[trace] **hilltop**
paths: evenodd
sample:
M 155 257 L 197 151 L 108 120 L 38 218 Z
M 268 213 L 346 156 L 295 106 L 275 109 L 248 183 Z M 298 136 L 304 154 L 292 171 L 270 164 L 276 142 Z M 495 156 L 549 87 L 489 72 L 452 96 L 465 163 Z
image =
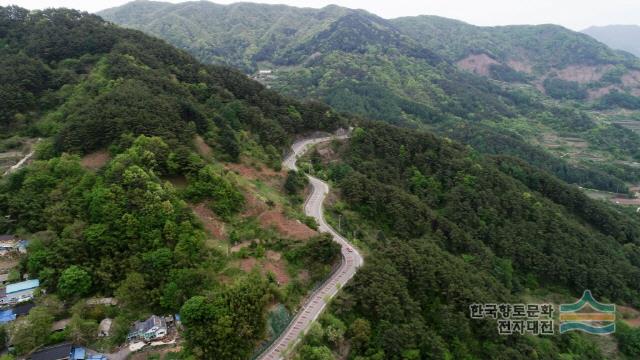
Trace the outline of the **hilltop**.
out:
M 475 27 L 455 20 L 425 16 L 387 20 L 366 12 L 334 6 L 312 9 L 244 3 L 219 5 L 208 2 L 165 3 L 137 1 L 99 13 L 108 20 L 161 37 L 206 62 L 233 65 L 252 75 L 272 88 L 298 98 L 320 99 L 338 110 L 412 128 L 426 128 L 471 145 L 485 153 L 517 156 L 570 182 L 589 188 L 626 193 L 629 185 L 640 181 L 640 175 L 634 168 L 640 146 L 640 137 L 633 130 L 640 98 L 635 96 L 637 59 L 614 51 L 587 36 L 556 26 L 518 26 L 498 28 Z M 259 69 L 269 74 L 256 74 Z
M 305 297 L 340 261 L 337 245 L 314 230 L 316 223 L 300 213 L 305 192 L 304 175 L 280 170 L 281 159 L 294 138 L 354 126 L 350 140 L 330 142 L 302 159 L 299 166 L 332 183 L 331 201 L 326 205 L 328 221 L 364 253 L 365 264 L 308 334 L 294 356 L 301 359 L 352 356 L 367 359 L 473 358 L 504 359 L 609 357 L 590 338 L 576 333 L 547 338 L 497 335 L 495 321 L 469 319 L 470 302 L 572 301 L 587 287 L 601 300 L 640 307 L 640 222 L 635 211 L 596 201 L 550 174 L 511 156 L 489 156 L 454 140 L 431 133 L 420 126 L 409 129 L 338 112 L 325 104 L 288 98 L 226 66 L 203 64 L 187 53 L 139 31 L 123 29 L 90 14 L 59 8 L 32 12 L 16 7 L 1 7 L 0 16 L 0 91 L 2 111 L 3 146 L 40 136 L 34 163 L 0 180 L 0 233 L 18 233 L 31 242 L 14 271 L 40 280 L 41 288 L 31 313 L 0 331 L 8 331 L 17 354 L 25 354 L 44 344 L 73 341 L 108 351 L 122 344 L 132 323 L 151 314 L 180 314 L 185 329 L 178 358 L 248 359 L 280 331 Z M 496 108 L 475 109 L 492 90 L 503 88 L 485 79 L 458 70 L 442 56 L 425 49 L 383 20 L 361 12 L 350 12 L 310 39 L 283 50 L 281 59 L 298 59 L 309 49 L 324 53 L 338 65 L 344 65 L 342 55 L 354 58 L 345 75 L 359 68 L 359 60 L 370 59 L 369 71 L 385 64 L 402 75 L 402 60 L 428 70 L 427 76 L 452 75 L 429 83 L 452 92 L 444 98 L 453 109 L 459 100 L 468 106 L 443 113 L 442 125 L 458 124 L 455 130 L 471 138 L 503 135 L 491 126 L 480 126 Z M 637 333 L 630 329 L 606 340 L 631 355 Z M 94 337 L 99 320 L 113 317 L 116 331 L 104 340 Z M 563 108 L 547 108 L 589 129 L 589 119 Z M 119 304 L 91 307 L 85 300 L 94 296 L 114 296 Z M 64 332 L 49 333 L 53 320 L 71 320 Z M 514 145 L 495 141 L 493 145 L 537 151 L 517 138 Z M 379 72 L 370 82 L 380 82 L 388 72 Z M 454 114 L 478 112 L 478 119 Z M 373 101 L 364 86 L 362 97 Z

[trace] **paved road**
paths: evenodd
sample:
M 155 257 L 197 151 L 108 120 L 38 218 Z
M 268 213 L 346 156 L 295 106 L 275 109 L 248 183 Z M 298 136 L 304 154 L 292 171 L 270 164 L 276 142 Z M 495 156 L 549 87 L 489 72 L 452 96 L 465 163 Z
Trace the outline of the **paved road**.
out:
M 323 202 L 329 191 L 328 184 L 312 176 L 308 176 L 312 190 L 304 205 L 304 213 L 315 218 L 319 226 L 319 231 L 330 233 L 335 241 L 340 244 L 343 261 L 338 269 L 319 289 L 314 292 L 296 315 L 288 327 L 281 335 L 257 360 L 278 360 L 283 358 L 283 352 L 295 345 L 302 334 L 306 332 L 313 321 L 317 319 L 330 299 L 336 295 L 340 287 L 347 283 L 355 274 L 358 267 L 362 265 L 363 259 L 356 249 L 351 246 L 348 241 L 327 224 L 323 215 Z M 296 163 L 297 159 L 309 149 L 312 145 L 334 139 L 344 139 L 346 136 L 307 139 L 301 140 L 293 144 L 292 148 L 293 152 L 284 160 L 283 166 L 288 169 L 297 170 Z

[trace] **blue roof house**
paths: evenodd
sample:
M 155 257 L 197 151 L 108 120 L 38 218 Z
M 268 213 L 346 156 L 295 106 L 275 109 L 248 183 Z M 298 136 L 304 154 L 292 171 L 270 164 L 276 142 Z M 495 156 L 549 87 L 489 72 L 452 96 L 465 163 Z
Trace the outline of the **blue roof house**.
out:
M 10 284 L 6 286 L 4 294 L 0 293 L 0 294 L 5 296 L 0 297 L 0 304 L 18 303 L 31 300 L 33 298 L 35 290 L 39 287 L 39 279 L 33 279 L 17 283 Z

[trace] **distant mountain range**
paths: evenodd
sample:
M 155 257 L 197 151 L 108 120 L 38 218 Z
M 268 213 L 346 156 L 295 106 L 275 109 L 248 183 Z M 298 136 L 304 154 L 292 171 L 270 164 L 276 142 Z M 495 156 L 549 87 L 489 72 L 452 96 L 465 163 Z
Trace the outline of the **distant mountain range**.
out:
M 601 300 L 640 309 L 640 220 L 634 208 L 623 209 L 588 198 L 582 190 L 557 179 L 622 191 L 626 181 L 640 182 L 640 169 L 620 164 L 639 159 L 640 136 L 614 123 L 614 116 L 634 113 L 614 106 L 601 111 L 607 97 L 580 100 L 576 95 L 636 71 L 635 58 L 618 53 L 584 35 L 556 27 L 477 28 L 440 18 L 382 19 L 366 12 L 333 7 L 316 10 L 248 4 L 222 6 L 207 3 L 169 4 L 140 2 L 121 14 L 124 20 L 143 23 L 207 61 L 236 64 L 267 83 L 300 97 L 317 97 L 351 112 L 403 125 L 397 126 L 337 112 L 318 101 L 302 102 L 279 94 L 229 67 L 206 64 L 159 39 L 103 21 L 98 16 L 67 9 L 32 10 L 0 6 L 0 149 L 12 151 L 27 138 L 40 137 L 34 163 L 0 180 L 0 232 L 32 239 L 15 270 L 40 279 L 42 290 L 30 314 L 0 328 L 0 335 L 8 329 L 16 355 L 23 357 L 50 342 L 75 340 L 80 334 L 92 345 L 117 346 L 131 323 L 151 313 L 181 314 L 180 353 L 170 355 L 184 359 L 250 359 L 288 325 L 291 314 L 305 314 L 301 307 L 315 287 L 323 282 L 342 259 L 340 245 L 312 230 L 318 223 L 302 214 L 306 169 L 332 184 L 332 199 L 324 204 L 328 222 L 365 251 L 366 261 L 349 283 L 334 283 L 339 292 L 296 347 L 284 350 L 291 359 L 562 359 L 619 360 L 636 358 L 640 329 L 627 327 L 620 318 L 618 333 L 600 341 L 577 332 L 560 336 L 500 335 L 489 304 L 567 302 L 589 289 Z M 298 172 L 281 169 L 281 159 L 296 137 L 353 126 L 349 139 L 318 145 Z M 572 66 L 577 71 L 603 66 L 619 71 L 582 84 L 561 79 L 559 73 Z M 88 337 L 106 315 L 114 319 L 115 334 L 97 343 Z M 107 310 L 85 308 L 87 297 L 112 296 L 119 302 Z M 73 315 L 66 331 L 53 337 L 48 329 L 63 314 Z M 482 58 L 490 63 L 486 75 L 469 64 Z M 553 156 L 575 150 L 593 157 Z M 514 60 L 531 64 L 531 71 L 515 69 Z M 552 76 L 554 87 L 535 85 Z M 431 127 L 444 136 L 421 130 Z M 553 140 L 564 144 L 544 147 Z
M 581 87 L 570 98 L 598 99 L 614 90 L 640 96 L 640 61 L 633 56 L 614 50 L 588 36 L 554 25 L 526 26 L 478 27 L 458 21 L 434 16 L 407 17 L 387 20 L 361 10 L 354 10 L 333 5 L 320 9 L 299 8 L 287 6 L 244 3 L 221 5 L 205 1 L 174 4 L 154 1 L 135 1 L 122 6 L 102 11 L 99 15 L 120 25 L 135 28 L 160 37 L 179 47 L 187 50 L 205 62 L 233 65 L 251 73 L 262 67 L 303 67 L 309 69 L 336 59 L 329 54 L 347 53 L 357 56 L 379 52 L 375 58 L 405 56 L 423 61 L 429 67 L 445 61 L 459 68 L 483 76 L 512 83 L 527 83 L 554 97 L 553 84 L 564 88 Z M 440 81 L 450 81 L 450 72 Z M 547 78 L 555 81 L 544 86 Z M 393 67 L 400 64 L 392 60 Z M 305 79 L 313 82 L 318 79 Z
M 173 4 L 153 1 L 136 1 L 98 13 L 107 20 L 157 36 L 191 53 L 204 62 L 231 65 L 253 75 L 274 89 L 296 97 L 322 100 L 336 109 L 403 126 L 428 128 L 471 145 L 481 152 L 516 156 L 556 174 L 566 181 L 600 189 L 615 191 L 626 188 L 622 182 L 637 178 L 640 183 L 640 173 L 617 162 L 640 159 L 640 136 L 616 123 L 615 115 L 623 109 L 640 111 L 640 61 L 631 54 L 614 50 L 586 35 L 556 25 L 480 27 L 449 19 L 432 16 L 409 17 L 387 20 L 367 12 L 333 5 L 318 9 L 248 3 L 221 5 L 204 1 Z
M 626 51 L 636 56 L 640 56 L 640 26 L 636 25 L 611 25 L 607 26 L 596 26 L 590 27 L 582 31 L 582 32 L 591 36 L 599 41 L 604 43 L 612 48 Z

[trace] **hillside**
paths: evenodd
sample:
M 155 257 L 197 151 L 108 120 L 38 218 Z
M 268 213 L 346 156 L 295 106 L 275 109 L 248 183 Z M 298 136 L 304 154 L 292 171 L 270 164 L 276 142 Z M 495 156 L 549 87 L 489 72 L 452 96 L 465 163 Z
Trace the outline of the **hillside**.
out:
M 309 334 L 295 356 L 304 359 L 343 357 L 370 359 L 476 358 L 483 359 L 575 358 L 606 359 L 605 353 L 587 337 L 576 333 L 548 338 L 497 335 L 495 321 L 470 320 L 468 310 L 471 302 L 527 302 L 552 298 L 572 302 L 587 286 L 600 299 L 637 307 L 640 288 L 640 222 L 634 212 L 589 199 L 579 190 L 513 157 L 488 157 L 464 145 L 419 129 L 407 129 L 337 113 L 326 105 L 287 98 L 227 67 L 201 64 L 191 56 L 141 32 L 119 28 L 93 15 L 62 9 L 30 12 L 16 7 L 0 7 L 0 62 L 11 65 L 0 72 L 0 97 L 15 99 L 3 103 L 3 144 L 41 136 L 34 163 L 0 180 L 0 233 L 16 233 L 32 241 L 14 271 L 39 278 L 47 294 L 37 293 L 33 312 L 0 331 L 8 331 L 17 355 L 27 354 L 36 347 L 68 340 L 107 351 L 122 344 L 133 321 L 153 314 L 181 314 L 185 328 L 181 351 L 170 356 L 181 359 L 248 359 L 282 329 L 308 293 L 331 272 L 339 258 L 337 244 L 314 231 L 315 223 L 300 213 L 306 184 L 301 173 L 280 171 L 283 154 L 296 136 L 355 125 L 351 140 L 334 142 L 304 158 L 298 166 L 330 181 L 334 187 L 327 209 L 332 224 L 362 249 L 366 264 Z M 287 59 L 299 56 L 307 46 L 324 51 L 342 46 L 345 53 L 365 56 L 372 44 L 399 41 L 386 55 L 415 60 L 435 71 L 441 69 L 486 85 L 485 80 L 459 72 L 400 33 L 385 30 L 366 14 L 343 18 L 340 26 L 287 53 Z M 99 320 L 113 317 L 116 331 L 105 340 L 94 337 Z M 88 306 L 85 299 L 94 296 L 116 296 L 118 306 Z M 620 340 L 621 352 L 631 354 L 637 334 L 630 330 L 629 340 Z M 65 331 L 50 334 L 53 320 L 71 319 Z M 337 41 L 364 33 L 371 42 L 364 47 L 357 41 Z M 607 339 L 616 349 L 616 338 Z
M 593 26 L 581 31 L 590 36 L 614 49 L 626 51 L 640 58 L 640 45 L 637 40 L 640 35 L 640 26 L 634 25 L 610 25 L 606 26 Z
M 331 180 L 343 196 L 327 208 L 335 224 L 370 253 L 364 266 L 331 307 L 331 313 L 320 319 L 320 325 L 309 333 L 299 353 L 299 360 L 312 358 L 316 354 L 331 352 L 339 359 L 350 348 L 349 354 L 369 359 L 435 358 L 440 359 L 529 359 L 533 357 L 545 359 L 614 359 L 621 355 L 609 345 L 602 348 L 575 334 L 541 338 L 528 336 L 507 337 L 496 335 L 495 323 L 468 319 L 469 303 L 522 302 L 524 298 L 561 302 L 546 290 L 580 292 L 582 287 L 597 289 L 603 295 L 636 299 L 638 267 L 638 219 L 588 198 L 580 191 L 514 158 L 504 157 L 485 158 L 463 146 L 428 134 L 379 123 L 361 122 L 349 144 L 320 149 L 307 160 L 314 165 L 313 173 Z
M 280 96 L 232 69 L 201 64 L 188 54 L 140 32 L 109 25 L 95 15 L 65 9 L 30 12 L 17 7 L 0 7 L 0 81 L 2 145 L 9 147 L 40 137 L 33 164 L 0 179 L 0 234 L 13 234 L 29 240 L 28 253 L 10 266 L 18 280 L 24 275 L 39 280 L 42 289 L 30 314 L 0 328 L 0 335 L 12 341 L 16 355 L 25 355 L 37 347 L 66 340 L 108 352 L 124 343 L 134 321 L 146 319 L 150 314 L 184 314 L 186 346 L 198 358 L 203 340 L 198 333 L 218 333 L 214 358 L 245 359 L 258 350 L 262 343 L 273 337 L 310 289 L 325 278 L 339 258 L 339 247 L 313 230 L 314 224 L 300 212 L 300 188 L 288 194 L 283 189 L 287 175 L 280 170 L 281 157 L 297 134 L 343 127 L 346 121 L 325 105 L 314 103 L 305 104 Z M 115 296 L 119 306 L 85 306 L 87 297 Z M 98 322 L 111 317 L 115 331 L 107 338 L 97 338 Z M 49 332 L 54 321 L 69 319 L 69 325 L 61 334 Z M 197 316 L 210 316 L 204 323 Z M 180 310 L 189 299 L 191 306 Z
M 434 17 L 421 17 L 386 20 L 363 11 L 330 6 L 320 9 L 311 9 L 243 3 L 224 5 L 202 2 L 171 4 L 143 1 L 136 1 L 99 13 L 108 20 L 153 34 L 189 51 L 203 61 L 230 64 L 254 74 L 259 68 L 268 72 L 254 77 L 273 88 L 296 97 L 321 99 L 336 109 L 412 128 L 427 128 L 472 145 L 485 153 L 517 156 L 566 180 L 590 188 L 626 193 L 628 186 L 640 181 L 640 175 L 633 168 L 637 159 L 640 137 L 632 131 L 637 115 L 621 108 L 640 109 L 640 98 L 633 96 L 636 60 L 617 53 L 586 36 L 555 26 L 528 27 L 480 28 L 452 20 Z M 585 66 L 592 70 L 615 67 L 607 77 L 588 84 L 570 80 L 583 72 Z M 584 103 L 585 99 L 607 81 L 622 90 Z
M 584 88 L 585 96 L 579 99 L 597 99 L 615 90 L 629 93 L 636 96 L 640 95 L 640 61 L 631 55 L 615 51 L 587 36 L 556 25 L 480 27 L 449 19 L 432 16 L 419 16 L 394 19 L 392 23 L 418 41 L 454 62 L 460 67 L 478 74 L 509 82 L 520 82 L 531 83 L 551 97 L 555 97 L 548 80 L 571 82 L 576 82 Z

